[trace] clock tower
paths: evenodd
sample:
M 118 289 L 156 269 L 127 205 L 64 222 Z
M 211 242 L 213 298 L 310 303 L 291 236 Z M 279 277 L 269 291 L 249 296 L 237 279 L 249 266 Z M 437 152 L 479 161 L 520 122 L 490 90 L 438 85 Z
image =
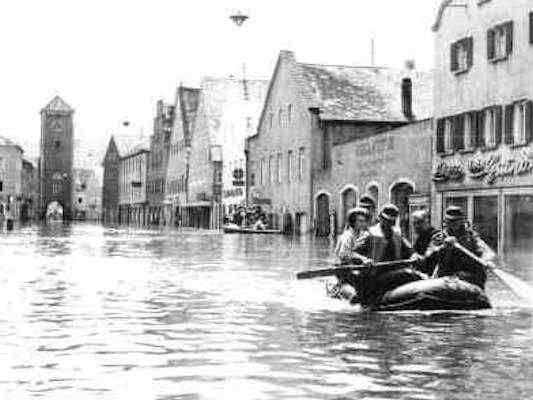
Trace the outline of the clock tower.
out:
M 61 217 L 65 220 L 70 220 L 72 216 L 72 181 L 73 159 L 73 116 L 74 110 L 57 95 L 41 111 L 41 132 L 39 165 L 40 209 L 42 218 L 56 218 Z

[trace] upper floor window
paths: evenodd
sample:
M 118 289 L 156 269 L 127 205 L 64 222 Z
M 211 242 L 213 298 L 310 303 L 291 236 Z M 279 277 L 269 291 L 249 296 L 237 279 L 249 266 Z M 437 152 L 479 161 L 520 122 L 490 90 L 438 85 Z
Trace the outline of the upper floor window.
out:
M 484 119 L 484 135 L 483 135 L 485 147 L 494 147 L 499 143 L 501 139 L 502 117 L 501 106 L 494 106 L 496 107 L 491 107 L 485 110 Z
M 268 161 L 268 183 L 271 184 L 274 182 L 274 175 L 273 171 L 274 163 L 274 159 L 272 155 L 270 155 Z
M 292 106 L 290 103 L 287 107 L 287 119 L 288 125 L 290 125 L 292 121 Z
M 278 125 L 280 128 L 283 127 L 283 111 L 281 108 L 278 113 Z
M 468 71 L 472 67 L 473 63 L 473 37 L 467 37 L 451 44 L 451 71 L 457 74 Z
M 290 150 L 288 151 L 287 160 L 287 182 L 291 182 L 292 175 L 293 159 L 293 154 L 292 150 Z
M 271 130 L 273 127 L 274 114 L 272 113 L 270 113 L 269 117 L 270 119 L 269 124 Z
M 487 55 L 489 60 L 494 62 L 505 59 L 512 53 L 513 47 L 513 22 L 511 21 L 496 26 L 488 30 L 487 35 Z
M 265 160 L 263 159 L 261 159 L 260 164 L 260 184 L 263 185 L 264 185 L 265 181 L 264 176 L 265 165 Z
M 3 181 L 0 180 L 0 192 L 4 191 L 3 190 Z
M 452 140 L 453 124 L 453 120 L 450 118 L 445 120 L 444 133 L 444 151 L 448 151 L 452 150 Z
M 282 183 L 282 170 L 283 172 L 282 163 L 282 153 L 278 153 L 277 156 L 277 181 L 278 183 Z
M 532 11 L 529 15 L 529 43 L 532 44 L 533 44 L 533 13 Z
M 304 170 L 304 151 L 305 151 L 304 147 L 302 147 L 299 149 L 298 158 L 298 180 L 301 181 L 303 180 Z
M 522 100 L 506 106 L 505 109 L 505 142 L 508 144 L 513 144 L 520 145 L 528 143 L 532 136 L 533 102 L 530 101 Z

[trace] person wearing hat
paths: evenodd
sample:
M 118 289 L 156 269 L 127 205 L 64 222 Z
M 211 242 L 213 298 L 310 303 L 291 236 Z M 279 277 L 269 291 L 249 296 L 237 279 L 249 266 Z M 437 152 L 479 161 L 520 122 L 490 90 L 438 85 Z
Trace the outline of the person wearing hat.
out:
M 495 252 L 482 240 L 477 232 L 468 226 L 466 218 L 461 208 L 456 206 L 449 206 L 445 212 L 444 220 L 445 226 L 443 230 L 443 234 L 439 237 L 435 236 L 426 252 L 424 264 L 426 265 L 426 269 L 434 268 L 433 277 L 439 277 L 454 276 L 484 289 L 487 277 L 485 268 L 474 261 L 454 246 L 458 243 L 473 253 L 486 262 L 493 263 L 496 258 Z
M 412 259 L 418 261 L 422 258 L 415 253 L 411 245 L 402 235 L 396 224 L 399 214 L 398 208 L 392 204 L 387 204 L 382 207 L 378 217 L 379 223 L 371 227 L 357 241 L 353 252 L 354 258 L 358 258 L 363 265 L 370 266 L 374 263 L 381 262 Z M 362 272 L 358 284 L 357 291 L 363 306 L 372 306 L 378 303 L 385 291 L 390 290 L 397 286 L 392 287 L 397 281 L 397 276 L 393 277 L 388 270 L 374 270 L 370 268 Z M 424 278 L 419 272 L 410 271 L 405 279 L 419 280 Z
M 435 235 L 442 235 L 442 232 L 438 229 L 432 226 L 430 220 L 430 215 L 428 210 L 418 210 L 413 212 L 411 218 L 412 218 L 414 231 L 417 236 L 417 238 L 413 245 L 414 251 L 423 256 L 426 252 L 432 240 Z
M 372 224 L 376 222 L 375 219 L 375 215 L 377 206 L 376 201 L 370 194 L 365 193 L 360 197 L 359 202 L 359 207 L 361 207 L 367 209 L 369 213 L 369 219 Z

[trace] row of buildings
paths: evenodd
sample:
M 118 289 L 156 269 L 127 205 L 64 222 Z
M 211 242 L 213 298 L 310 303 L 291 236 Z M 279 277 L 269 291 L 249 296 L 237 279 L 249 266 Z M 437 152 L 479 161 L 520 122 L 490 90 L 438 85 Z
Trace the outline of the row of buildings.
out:
M 152 223 L 211 228 L 219 228 L 223 214 L 244 203 L 260 205 L 269 214 L 272 227 L 288 232 L 313 233 L 320 236 L 335 234 L 343 227 L 346 210 L 356 204 L 362 193 L 370 193 L 380 205 L 390 202 L 397 204 L 401 212 L 400 224 L 406 235 L 411 235 L 410 216 L 415 209 L 431 209 L 434 224 L 441 224 L 443 211 L 450 204 L 461 205 L 475 226 L 504 259 L 520 263 L 531 258 L 528 248 L 533 244 L 533 159 L 531 142 L 533 137 L 533 75 L 528 71 L 533 55 L 533 7 L 529 0 L 447 0 L 442 2 L 433 28 L 435 49 L 434 68 L 431 73 L 418 71 L 410 61 L 402 69 L 302 63 L 291 51 L 281 51 L 270 81 L 205 78 L 200 88 L 179 87 L 173 104 L 158 103 L 153 134 L 142 149 L 144 170 L 125 167 L 130 157 L 137 157 L 135 147 L 115 157 L 118 161 L 112 173 L 109 157 L 115 138 L 111 139 L 104 165 L 109 177 L 123 185 L 104 186 L 104 196 L 110 186 L 118 189 L 111 202 L 103 202 L 107 215 L 125 221 L 132 218 Z M 143 193 L 137 203 L 122 195 L 133 188 Z

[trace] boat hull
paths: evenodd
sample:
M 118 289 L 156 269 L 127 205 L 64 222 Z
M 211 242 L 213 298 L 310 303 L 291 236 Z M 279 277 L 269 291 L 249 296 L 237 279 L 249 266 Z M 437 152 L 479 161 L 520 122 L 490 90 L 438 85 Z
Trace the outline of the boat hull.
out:
M 477 286 L 454 277 L 439 278 L 414 281 L 400 286 L 385 293 L 378 305 L 372 309 L 378 311 L 431 310 L 478 310 L 491 308 L 490 302 L 487 296 L 483 290 Z

